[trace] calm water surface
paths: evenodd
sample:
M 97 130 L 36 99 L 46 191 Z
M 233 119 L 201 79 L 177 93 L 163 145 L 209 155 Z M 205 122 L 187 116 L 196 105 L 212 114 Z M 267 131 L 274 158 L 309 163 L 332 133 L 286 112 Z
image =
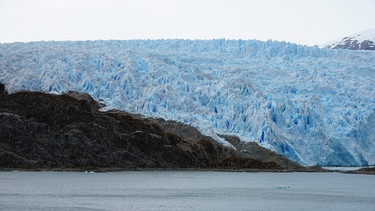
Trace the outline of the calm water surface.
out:
M 337 173 L 251 173 L 229 172 L 183 171 L 149 171 L 133 172 L 90 173 L 70 172 L 0 172 L 0 210 L 375 210 L 375 175 L 356 175 Z

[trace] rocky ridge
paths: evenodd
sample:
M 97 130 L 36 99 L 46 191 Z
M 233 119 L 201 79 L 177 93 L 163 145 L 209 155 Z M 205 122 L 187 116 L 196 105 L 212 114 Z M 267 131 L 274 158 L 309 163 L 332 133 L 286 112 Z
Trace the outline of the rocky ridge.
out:
M 360 50 L 375 50 L 375 29 L 371 29 L 373 30 L 369 30 L 354 34 L 345 37 L 341 39 L 339 39 L 323 45 L 324 48 L 333 49 L 339 49 Z
M 292 170 L 305 170 L 307 169 L 275 153 L 269 151 L 265 152 L 260 146 L 249 143 L 242 143 L 238 138 L 224 135 L 223 137 L 230 141 L 237 150 L 219 143 L 210 137 L 202 135 L 197 129 L 181 123 L 159 119 L 150 119 L 142 116 L 115 110 L 103 112 L 98 110 L 102 105 L 93 100 L 90 95 L 71 92 L 61 95 L 57 95 L 35 92 L 20 92 L 12 94 L 8 94 L 3 84 L 0 84 L 0 169 L 44 169 L 51 170 L 104 169 L 108 170 L 119 169 L 149 169 L 153 168 L 168 169 L 196 168 L 201 169 L 239 169 L 244 170 L 257 169 L 277 171 Z

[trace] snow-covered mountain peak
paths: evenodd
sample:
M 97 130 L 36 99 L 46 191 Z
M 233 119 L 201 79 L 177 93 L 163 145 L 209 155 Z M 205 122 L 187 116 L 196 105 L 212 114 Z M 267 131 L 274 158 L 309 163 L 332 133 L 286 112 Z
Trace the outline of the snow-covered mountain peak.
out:
M 338 39 L 322 45 L 321 46 L 325 48 L 334 49 L 340 49 L 361 50 L 375 50 L 375 28 L 373 29 L 372 29 L 353 34 L 350 35 L 343 38 Z

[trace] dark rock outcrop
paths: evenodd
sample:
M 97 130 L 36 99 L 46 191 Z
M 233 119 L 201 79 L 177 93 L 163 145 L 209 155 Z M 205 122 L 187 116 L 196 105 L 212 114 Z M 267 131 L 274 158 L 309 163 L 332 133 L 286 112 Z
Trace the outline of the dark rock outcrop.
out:
M 343 38 L 324 45 L 324 48 L 335 49 L 339 49 L 360 50 L 375 50 L 375 29 L 372 29 L 364 31 L 358 33 L 347 36 Z
M 264 162 L 274 162 L 278 165 L 284 169 L 292 170 L 307 169 L 295 162 L 288 159 L 284 156 L 280 154 L 274 152 L 266 148 L 262 147 L 256 143 L 254 142 L 245 142 L 241 141 L 238 137 L 234 136 L 226 135 L 219 135 L 234 146 L 238 150 L 239 150 L 244 157 L 252 158 Z
M 8 95 L 7 94 L 7 90 L 6 92 L 4 84 L 1 84 L 0 82 L 0 96 Z
M 357 170 L 346 171 L 345 173 L 356 174 L 368 174 L 375 175 L 375 167 L 363 167 L 365 168 L 361 168 Z
M 150 119 L 116 110 L 102 112 L 97 109 L 102 106 L 95 102 L 89 95 L 72 92 L 61 95 L 56 95 L 34 92 L 21 92 L 7 95 L 4 86 L 0 86 L 0 168 L 45 169 L 118 169 L 157 168 L 192 168 L 215 169 L 259 169 L 282 170 L 281 166 L 273 161 L 261 160 L 245 156 L 241 152 L 222 145 L 211 138 L 203 135 L 196 129 L 179 123 L 157 119 Z
M 332 44 L 325 46 L 325 48 L 336 49 L 340 49 L 359 50 L 375 50 L 375 44 L 373 41 L 369 40 L 367 40 L 360 42 L 359 41 L 349 37 L 345 37 L 338 43 Z

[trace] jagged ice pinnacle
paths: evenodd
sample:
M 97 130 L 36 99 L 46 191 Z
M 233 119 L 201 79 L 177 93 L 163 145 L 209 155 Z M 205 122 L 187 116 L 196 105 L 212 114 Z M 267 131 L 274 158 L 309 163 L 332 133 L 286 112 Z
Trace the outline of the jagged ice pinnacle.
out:
M 0 44 L 0 82 L 5 83 L 9 93 L 24 90 L 60 93 L 70 90 L 89 93 L 97 100 L 104 102 L 108 108 L 116 108 L 153 117 L 160 117 L 190 124 L 199 128 L 202 133 L 210 135 L 223 142 L 216 134 L 234 134 L 246 141 L 255 141 L 302 164 L 309 165 L 340 165 L 344 166 L 375 165 L 375 52 L 340 50 L 329 50 L 274 41 L 263 42 L 252 40 L 247 41 L 222 39 L 209 41 L 197 40 L 152 40 L 61 42 L 43 42 Z

